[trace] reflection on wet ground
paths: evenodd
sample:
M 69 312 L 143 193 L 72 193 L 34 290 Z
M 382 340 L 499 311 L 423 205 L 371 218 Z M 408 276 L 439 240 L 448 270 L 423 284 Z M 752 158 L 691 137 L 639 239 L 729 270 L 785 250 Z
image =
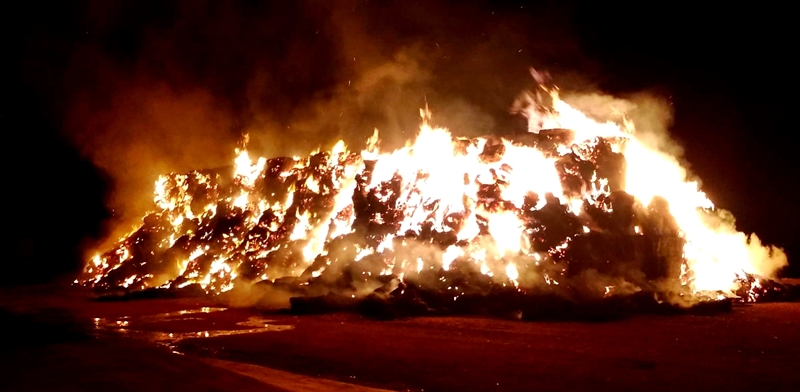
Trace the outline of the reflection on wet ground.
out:
M 101 334 L 116 334 L 131 338 L 144 340 L 169 349 L 175 354 L 182 354 L 178 349 L 179 342 L 187 339 L 204 338 L 290 330 L 295 327 L 291 325 L 274 324 L 274 321 L 259 315 L 216 307 L 204 307 L 202 308 L 176 311 L 136 317 L 102 318 L 94 318 L 94 324 L 95 332 Z

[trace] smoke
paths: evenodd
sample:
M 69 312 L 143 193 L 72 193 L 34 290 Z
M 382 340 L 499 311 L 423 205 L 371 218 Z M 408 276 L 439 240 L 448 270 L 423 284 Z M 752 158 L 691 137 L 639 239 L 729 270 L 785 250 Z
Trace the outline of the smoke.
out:
M 784 250 L 775 246 L 762 243 L 758 236 L 754 233 L 747 234 L 737 231 L 735 217 L 728 210 L 718 209 L 706 216 L 704 222 L 710 230 L 719 235 L 730 239 L 729 245 L 736 250 L 736 257 L 746 261 L 738 264 L 745 264 L 750 268 L 748 272 L 768 277 L 776 277 L 779 271 L 788 266 L 788 257 Z
M 672 120 L 671 105 L 653 94 L 639 94 L 621 99 L 590 91 L 594 64 L 585 59 L 570 29 L 570 17 L 562 10 L 543 8 L 529 14 L 485 4 L 451 4 L 445 0 L 421 4 L 311 1 L 272 4 L 224 3 L 175 1 L 148 10 L 129 4 L 89 3 L 84 17 L 89 38 L 75 49 L 63 81 L 69 93 L 65 133 L 81 152 L 114 179 L 106 201 L 114 214 L 108 241 L 123 235 L 152 205 L 153 182 L 162 174 L 231 165 L 236 143 L 248 133 L 251 156 L 305 155 L 316 147 L 329 148 L 340 138 L 357 151 L 375 128 L 379 129 L 384 150 L 397 147 L 415 136 L 420 121 L 418 109 L 427 105 L 433 113 L 432 124 L 449 128 L 457 137 L 512 133 L 525 129 L 517 117 L 507 115 L 515 96 L 533 82 L 526 71 L 531 65 L 551 70 L 558 84 L 570 91 L 578 85 L 585 92 L 566 95 L 564 100 L 595 118 L 619 120 L 623 113 L 635 123 L 639 141 L 686 167 L 681 147 L 667 134 Z M 786 264 L 769 256 L 764 264 L 775 266 Z M 251 302 L 251 291 L 242 294 L 242 302 Z
M 772 277 L 777 276 L 778 272 L 785 268 L 789 265 L 787 255 L 783 249 L 772 245 L 763 244 L 754 232 L 753 233 L 746 237 L 746 242 L 749 253 L 749 259 L 755 261 L 754 264 L 757 273 L 763 276 L 768 276 Z
M 545 7 L 526 13 L 489 4 L 438 1 L 425 4 L 309 1 L 268 3 L 172 1 L 146 7 L 135 3 L 88 2 L 78 14 L 84 32 L 71 52 L 62 83 L 66 92 L 64 134 L 82 153 L 110 176 L 114 184 L 106 199 L 112 213 L 110 240 L 120 236 L 150 207 L 153 185 L 159 174 L 222 166 L 232 161 L 234 147 L 244 133 L 249 134 L 251 155 L 270 156 L 302 155 L 318 147 L 329 147 L 340 138 L 357 150 L 376 127 L 386 148 L 396 147 L 414 136 L 419 126 L 418 108 L 430 105 L 434 124 L 449 127 L 455 135 L 472 136 L 510 131 L 517 120 L 506 113 L 514 95 L 528 83 L 524 70 L 532 64 L 590 64 L 581 54 L 563 10 Z
M 77 99 L 69 120 L 71 124 L 81 124 L 72 135 L 84 154 L 115 180 L 115 187 L 107 200 L 119 221 L 131 221 L 152 207 L 153 184 L 158 175 L 173 172 L 186 172 L 201 168 L 227 165 L 236 140 L 226 136 L 225 131 L 231 128 L 230 118 L 214 98 L 205 90 L 176 91 L 165 83 L 154 83 L 144 80 L 121 87 L 127 93 L 123 96 L 116 96 L 111 102 L 104 102 L 101 109 L 88 100 Z
M 682 159 L 684 152 L 683 147 L 671 137 L 669 130 L 673 123 L 673 112 L 671 104 L 663 97 L 651 92 L 640 92 L 621 97 L 616 97 L 599 92 L 587 93 L 579 93 L 568 91 L 563 96 L 564 101 L 597 121 L 613 121 L 621 124 L 626 118 L 634 124 L 637 139 L 650 149 L 662 152 L 676 159 Z M 683 166 L 687 165 L 682 161 Z
M 356 149 L 363 148 L 366 140 L 375 127 L 382 131 L 382 145 L 397 147 L 413 136 L 420 119 L 414 116 L 423 102 L 425 86 L 429 76 L 417 59 L 420 55 L 416 48 L 407 48 L 397 53 L 394 58 L 366 70 L 332 90 L 330 97 L 314 99 L 295 108 L 283 123 L 266 107 L 252 107 L 254 120 L 244 131 L 251 135 L 253 151 L 268 156 L 305 154 L 318 147 L 330 148 L 340 138 Z M 275 129 L 278 123 L 284 129 Z
M 270 311 L 275 310 L 286 309 L 290 307 L 290 299 L 298 294 L 287 289 L 263 284 L 254 284 L 247 282 L 242 282 L 241 284 L 237 284 L 234 289 L 225 293 L 216 299 L 227 306 L 237 308 L 257 308 Z
M 636 140 L 647 149 L 659 155 L 661 160 L 668 162 L 680 172 L 676 176 L 682 181 L 695 181 L 699 189 L 702 181 L 690 171 L 690 166 L 683 157 L 684 151 L 683 147 L 671 137 L 669 130 L 673 122 L 672 106 L 664 97 L 648 92 L 640 92 L 623 98 L 615 97 L 600 93 L 566 93 L 563 99 L 571 105 L 597 121 L 613 121 L 621 123 L 626 119 L 634 123 Z M 720 240 L 737 250 L 731 256 L 740 260 L 721 260 L 717 262 L 734 262 L 747 272 L 767 277 L 775 277 L 780 270 L 788 266 L 788 258 L 783 249 L 770 245 L 762 244 L 760 240 L 754 233 L 748 234 L 737 231 L 735 217 L 728 211 L 721 208 L 707 213 L 703 222 L 717 238 L 706 238 L 710 241 Z

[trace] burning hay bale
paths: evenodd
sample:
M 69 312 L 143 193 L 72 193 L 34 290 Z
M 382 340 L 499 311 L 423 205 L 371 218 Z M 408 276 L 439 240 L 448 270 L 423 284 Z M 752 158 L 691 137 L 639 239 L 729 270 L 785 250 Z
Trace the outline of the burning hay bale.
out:
M 250 159 L 246 149 L 238 150 L 234 167 L 161 176 L 156 184 L 154 211 L 146 216 L 138 229 L 121 239 L 112 249 L 93 258 L 77 282 L 104 292 L 200 290 L 214 296 L 240 287 L 259 287 L 286 294 L 292 310 L 303 314 L 345 309 L 384 317 L 436 313 L 484 313 L 528 319 L 560 317 L 604 318 L 630 311 L 663 311 L 664 307 L 695 305 L 704 301 L 752 301 L 779 298 L 790 291 L 768 279 L 756 260 L 740 256 L 751 251 L 751 241 L 730 242 L 738 233 L 727 227 L 706 224 L 714 205 L 681 177 L 662 194 L 643 185 L 637 174 L 643 164 L 659 171 L 658 153 L 644 149 L 630 128 L 595 123 L 584 116 L 579 123 L 591 129 L 552 128 L 512 138 L 453 138 L 448 131 L 423 125 L 415 143 L 389 154 L 377 151 L 377 131 L 360 153 L 348 151 L 342 142 L 329 151 L 316 152 L 305 158 Z M 546 115 L 583 116 L 552 95 L 557 108 Z M 554 124 L 569 123 L 568 118 L 555 118 Z M 731 262 L 727 251 L 738 252 Z

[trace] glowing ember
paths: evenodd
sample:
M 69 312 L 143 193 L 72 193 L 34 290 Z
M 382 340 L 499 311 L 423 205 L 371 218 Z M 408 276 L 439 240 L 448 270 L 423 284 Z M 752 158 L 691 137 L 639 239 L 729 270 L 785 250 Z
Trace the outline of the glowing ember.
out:
M 328 290 L 345 290 L 348 297 L 364 296 L 387 284 L 386 278 L 449 289 L 454 301 L 466 292 L 468 284 L 448 285 L 454 272 L 522 292 L 582 284 L 602 297 L 644 289 L 700 298 L 739 297 L 746 301 L 757 301 L 762 279 L 770 278 L 786 262 L 783 253 L 739 232 L 688 177 L 675 158 L 642 144 L 631 121 L 597 122 L 560 99 L 556 88 L 538 92 L 553 102 L 547 110 L 533 99 L 523 112 L 529 118 L 530 134 L 513 138 L 454 138 L 448 130 L 429 126 L 430 111 L 422 110 L 422 125 L 416 140 L 393 152 L 380 152 L 377 129 L 362 152 L 351 152 L 343 143 L 305 158 L 251 159 L 245 148 L 237 149 L 233 169 L 162 175 L 155 183 L 154 212 L 146 216 L 140 228 L 88 263 L 80 283 L 102 289 L 180 288 L 196 284 L 208 293 L 220 293 L 248 283 L 292 277 L 303 283 L 327 282 Z

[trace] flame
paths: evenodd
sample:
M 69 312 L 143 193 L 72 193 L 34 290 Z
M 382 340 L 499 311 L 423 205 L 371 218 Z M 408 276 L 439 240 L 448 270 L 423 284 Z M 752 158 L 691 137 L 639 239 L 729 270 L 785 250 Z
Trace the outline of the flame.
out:
M 361 152 L 351 152 L 341 140 L 328 151 L 318 151 L 306 158 L 251 159 L 245 148 L 237 149 L 231 174 L 210 171 L 163 175 L 155 181 L 154 211 L 137 231 L 122 238 L 111 251 L 95 256 L 87 265 L 82 283 L 97 287 L 184 287 L 193 283 L 214 294 L 230 290 L 240 281 L 256 281 L 301 275 L 307 268 L 312 279 L 341 272 L 333 263 L 365 263 L 376 255 L 381 262 L 374 271 L 363 271 L 362 276 L 394 275 L 409 280 L 431 269 L 451 270 L 459 262 L 471 263 L 483 276 L 521 288 L 537 285 L 555 286 L 567 280 L 573 257 L 584 257 L 572 247 L 612 231 L 607 222 L 628 209 L 634 212 L 622 233 L 654 242 L 662 250 L 664 241 L 679 241 L 679 283 L 694 294 L 713 292 L 732 297 L 746 275 L 770 278 L 786 260 L 779 250 L 762 246 L 758 239 L 737 231 L 720 213 L 676 159 L 639 141 L 634 124 L 624 116 L 621 123 L 596 121 L 563 101 L 557 88 L 541 88 L 552 104 L 545 111 L 540 104 L 524 108 L 531 133 L 540 137 L 534 146 L 502 138 L 456 138 L 446 129 L 429 126 L 430 110 L 421 110 L 422 123 L 417 138 L 396 151 L 380 152 L 377 128 Z M 600 156 L 625 158 L 620 178 L 601 172 Z M 147 269 L 170 264 L 161 260 L 178 255 L 173 269 L 147 273 Z M 603 286 L 601 295 L 612 295 L 615 286 Z M 620 192 L 633 197 L 628 208 Z M 223 186 L 227 174 L 234 180 L 232 186 Z M 567 129 L 566 134 L 548 130 Z
M 506 276 L 513 282 L 516 287 L 517 283 L 518 285 L 517 280 L 519 276 L 516 266 L 512 263 L 509 263 L 506 268 L 505 273 L 506 271 Z

